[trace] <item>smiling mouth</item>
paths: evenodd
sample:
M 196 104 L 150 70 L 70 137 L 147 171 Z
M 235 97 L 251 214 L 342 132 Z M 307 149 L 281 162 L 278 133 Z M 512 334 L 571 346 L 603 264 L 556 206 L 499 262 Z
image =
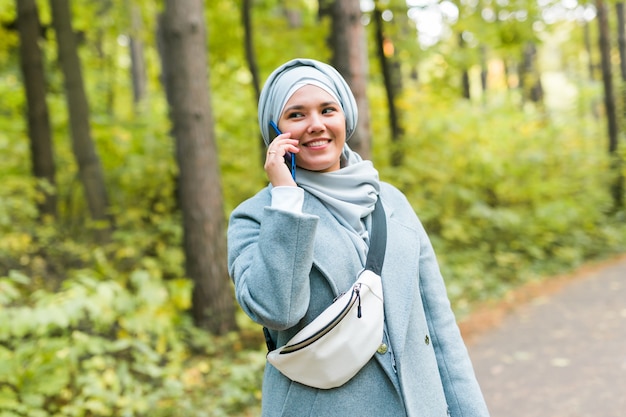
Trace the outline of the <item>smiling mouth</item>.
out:
M 317 140 L 304 144 L 303 146 L 311 148 L 317 147 L 321 147 L 326 145 L 331 142 L 329 141 L 331 140 Z

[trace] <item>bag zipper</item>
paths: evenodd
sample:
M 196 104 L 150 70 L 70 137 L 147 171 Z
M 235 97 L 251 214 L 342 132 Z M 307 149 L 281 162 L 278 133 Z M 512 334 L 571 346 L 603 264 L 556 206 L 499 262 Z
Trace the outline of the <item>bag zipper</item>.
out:
M 304 348 L 313 343 L 325 335 L 338 325 L 341 320 L 346 316 L 357 301 L 358 301 L 357 310 L 357 317 L 361 319 L 361 299 L 360 295 L 361 283 L 356 283 L 353 287 L 351 296 L 346 305 L 328 325 L 306 339 L 296 344 L 283 347 L 280 354 L 284 354 L 291 353 Z

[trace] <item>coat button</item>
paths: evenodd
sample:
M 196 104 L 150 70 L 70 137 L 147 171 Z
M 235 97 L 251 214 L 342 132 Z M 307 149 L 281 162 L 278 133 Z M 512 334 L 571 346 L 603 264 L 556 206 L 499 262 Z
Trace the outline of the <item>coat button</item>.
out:
M 429 337 L 430 336 L 426 335 L 424 340 L 426 345 L 429 345 L 430 341 Z
M 388 350 L 388 346 L 384 343 L 382 343 L 377 350 L 377 353 L 381 354 L 381 355 L 386 353 Z

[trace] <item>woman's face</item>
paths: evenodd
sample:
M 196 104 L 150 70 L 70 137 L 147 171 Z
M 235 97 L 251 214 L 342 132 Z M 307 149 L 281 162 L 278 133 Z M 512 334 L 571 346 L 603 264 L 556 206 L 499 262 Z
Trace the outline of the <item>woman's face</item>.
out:
M 298 140 L 300 151 L 296 156 L 296 164 L 301 168 L 312 171 L 327 172 L 338 170 L 340 166 L 340 159 L 346 139 L 345 117 L 340 105 L 330 94 L 321 88 L 313 85 L 305 85 L 296 91 L 288 100 L 278 123 L 281 131 L 285 133 L 291 133 L 291 138 Z

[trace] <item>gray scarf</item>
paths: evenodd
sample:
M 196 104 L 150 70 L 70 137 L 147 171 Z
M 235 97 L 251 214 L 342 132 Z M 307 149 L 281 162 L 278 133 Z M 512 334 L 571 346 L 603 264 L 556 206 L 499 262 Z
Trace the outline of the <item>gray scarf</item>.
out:
M 336 171 L 324 173 L 307 171 L 299 168 L 297 170 L 298 185 L 322 201 L 341 225 L 347 229 L 364 265 L 369 245 L 369 216 L 373 210 L 380 190 L 378 174 L 371 161 L 365 161 L 345 144 L 342 156 L 342 168 Z

